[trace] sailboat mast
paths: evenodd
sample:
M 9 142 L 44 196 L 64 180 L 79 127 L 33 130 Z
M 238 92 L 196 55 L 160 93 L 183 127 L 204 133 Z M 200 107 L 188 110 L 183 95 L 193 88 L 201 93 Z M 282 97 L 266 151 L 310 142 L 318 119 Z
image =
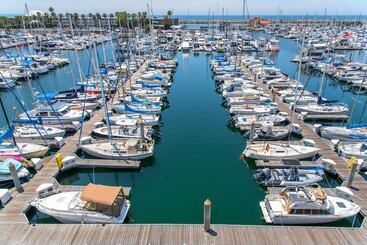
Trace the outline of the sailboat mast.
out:
M 299 64 L 297 78 L 297 82 L 295 98 L 293 106 L 291 115 L 290 132 L 288 138 L 288 146 L 290 143 L 291 137 L 291 133 L 293 129 L 294 119 L 295 115 L 295 111 L 297 102 L 302 95 L 302 92 L 299 96 L 299 98 L 297 98 L 299 90 L 299 86 L 301 75 L 301 68 L 302 66 L 303 52 L 304 38 L 305 36 L 303 31 L 302 36 L 301 49 L 301 53 L 299 57 Z
M 105 116 L 106 120 L 106 123 L 108 131 L 108 137 L 110 142 L 111 142 L 112 136 L 111 127 L 108 112 L 108 107 L 106 97 L 104 93 L 104 85 L 103 78 L 101 74 L 101 72 L 99 68 L 98 61 L 97 49 L 95 40 L 93 41 L 94 51 L 94 56 L 95 66 L 98 74 L 100 86 L 102 99 L 103 99 L 104 109 Z M 105 67 L 104 69 L 106 69 Z
M 11 127 L 9 119 L 5 109 L 5 107 L 2 100 L 2 96 L 0 94 L 0 105 L 2 109 L 6 122 L 8 126 L 9 130 L 11 130 Z M 17 145 L 16 142 L 14 135 L 12 137 L 14 145 Z

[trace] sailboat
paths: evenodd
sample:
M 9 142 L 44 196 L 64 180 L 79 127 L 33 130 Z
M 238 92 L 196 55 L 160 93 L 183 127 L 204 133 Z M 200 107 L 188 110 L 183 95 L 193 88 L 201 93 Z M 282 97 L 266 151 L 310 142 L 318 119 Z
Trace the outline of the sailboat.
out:
M 244 156 L 251 159 L 260 160 L 280 160 L 284 159 L 289 160 L 298 160 L 312 158 L 320 152 L 319 148 L 307 146 L 293 144 L 281 143 L 250 143 L 246 145 L 245 149 L 242 154 Z

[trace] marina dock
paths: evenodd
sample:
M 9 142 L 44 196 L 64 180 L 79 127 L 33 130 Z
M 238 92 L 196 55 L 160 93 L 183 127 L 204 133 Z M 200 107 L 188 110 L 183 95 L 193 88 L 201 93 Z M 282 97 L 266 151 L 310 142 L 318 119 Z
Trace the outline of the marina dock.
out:
M 349 115 L 312 115 L 296 113 L 293 122 L 299 125 L 302 138 L 314 142 L 320 153 L 316 161 L 288 161 L 256 160 L 254 166 L 246 165 L 238 156 L 245 145 L 249 145 L 248 137 L 241 134 L 227 124 L 229 118 L 228 111 L 221 106 L 222 99 L 215 90 L 215 81 L 210 70 L 210 53 L 196 51 L 191 53 L 187 52 L 177 52 L 174 58 L 178 68 L 164 68 L 172 78 L 170 85 L 164 88 L 171 93 L 164 99 L 168 110 L 159 110 L 160 121 L 155 121 L 154 136 L 154 156 L 143 161 L 123 160 L 110 160 L 90 158 L 79 148 L 81 139 L 91 136 L 93 129 L 102 125 L 105 118 L 104 109 L 109 113 L 120 95 L 134 88 L 143 94 L 146 84 L 136 82 L 148 67 L 153 72 L 159 65 L 154 66 L 150 55 L 144 56 L 146 61 L 116 93 L 107 104 L 107 108 L 100 108 L 72 135 L 64 138 L 62 146 L 55 140 L 46 140 L 50 148 L 57 150 L 56 154 L 42 159 L 43 165 L 29 181 L 22 184 L 24 192 L 17 192 L 15 188 L 9 189 L 12 198 L 0 211 L 0 240 L 10 244 L 174 244 L 364 244 L 367 240 L 367 224 L 365 219 L 357 224 L 344 220 L 348 224 L 296 225 L 266 225 L 259 206 L 266 193 L 280 192 L 281 188 L 262 188 L 252 178 L 254 168 L 272 168 L 311 167 L 319 166 L 320 159 L 328 159 L 336 163 L 337 176 L 335 182 L 347 182 L 351 172 L 346 159 L 340 156 L 332 149 L 328 140 L 320 137 L 309 122 L 322 120 L 335 122 L 348 119 Z M 83 215 L 81 224 L 62 224 L 39 216 L 40 210 L 30 218 L 26 216 L 34 210 L 28 203 L 37 196 L 36 188 L 45 183 L 51 183 L 63 192 L 81 192 L 92 180 L 98 184 L 113 186 L 122 186 L 123 195 L 120 188 L 116 188 L 118 193 L 112 201 L 114 205 L 123 199 L 122 195 L 128 198 L 132 205 L 124 224 L 84 224 Z M 357 218 L 367 215 L 367 176 L 356 172 L 351 189 L 355 195 L 351 199 L 362 208 Z M 256 89 L 261 88 L 268 98 L 277 104 L 272 106 L 291 117 L 292 109 L 259 79 L 246 74 Z M 212 223 L 209 230 L 204 231 L 202 221 L 204 201 L 204 224 L 206 220 L 206 202 L 210 199 Z M 75 161 L 64 169 L 56 163 L 59 155 L 63 158 L 70 156 L 75 157 Z M 145 141 L 143 119 L 145 106 L 141 111 L 137 125 L 141 127 L 140 135 L 128 135 Z M 342 20 L 331 21 L 309 20 L 307 24 L 342 24 Z M 281 144 L 287 141 L 271 141 L 253 139 L 253 143 L 262 144 L 272 143 Z M 181 23 L 194 24 L 210 24 L 205 20 L 188 20 Z M 230 23 L 243 24 L 244 20 L 218 21 L 222 25 Z M 328 195 L 334 193 L 334 180 L 326 189 Z M 303 144 L 298 134 L 297 138 L 292 136 L 292 144 Z M 130 45 L 127 34 L 125 47 L 120 42 L 116 49 L 122 49 Z M 24 140 L 29 143 L 43 144 L 42 140 Z M 304 24 L 304 20 L 288 20 L 294 24 Z M 142 40 L 146 48 L 151 39 Z M 120 209 L 114 217 L 123 216 Z M 98 207 L 93 207 L 93 212 L 99 212 Z M 320 179 L 321 186 L 328 181 Z M 345 26 L 354 24 L 346 20 Z M 103 54 L 115 52 L 113 48 Z M 255 125 L 251 123 L 251 136 Z M 238 69 L 236 57 L 234 70 Z M 275 20 L 278 24 L 289 23 Z M 141 103 L 152 105 L 148 100 Z M 141 41 L 140 36 L 133 41 Z M 130 98 L 124 100 L 133 99 L 133 91 Z
M 363 244 L 367 238 L 367 226 L 364 222 L 361 228 L 297 226 L 268 226 L 254 225 L 250 226 L 242 225 L 212 225 L 212 231 L 208 233 L 203 232 L 202 225 L 188 224 L 123 224 L 119 225 L 77 224 L 43 224 L 29 225 L 24 211 L 27 207 L 27 201 L 35 196 L 35 190 L 40 184 L 52 180 L 58 171 L 55 159 L 51 157 L 45 161 L 45 165 L 29 182 L 24 184 L 24 193 L 12 192 L 12 200 L 0 212 L 0 229 L 5 239 L 14 243 L 39 243 L 45 240 L 43 235 L 47 234 L 47 238 L 55 244 L 62 243 L 101 243 L 107 241 L 111 243 L 136 244 L 158 243 L 169 244 L 246 244 L 250 243 L 258 244 L 260 238 L 262 243 L 269 244 L 279 243 L 288 244 L 315 244 L 321 242 L 325 244 L 335 244 L 335 242 L 352 244 Z M 315 141 L 316 145 L 322 149 L 322 157 L 334 160 L 337 164 L 338 172 L 344 179 L 348 177 L 349 171 L 347 164 L 305 123 L 296 117 L 294 121 L 302 127 L 302 133 L 304 137 Z M 354 200 L 365 210 L 367 209 L 366 180 L 356 174 L 353 184 Z M 66 138 L 65 144 L 58 153 L 65 156 L 74 154 L 80 131 L 73 136 Z M 90 120 L 85 122 L 82 136 L 88 136 L 95 122 L 103 120 L 103 111 L 98 111 Z M 84 161 L 91 166 L 98 167 L 102 161 L 96 160 L 78 160 L 77 164 L 82 167 Z M 291 109 L 276 97 L 280 110 L 289 114 Z M 80 189 L 83 187 L 61 185 L 61 189 L 71 191 Z M 258 162 L 259 166 L 270 166 L 275 162 Z M 302 162 L 302 166 L 312 165 L 312 162 Z M 130 188 L 124 188 L 124 192 L 130 193 Z M 271 90 L 263 89 L 270 94 Z

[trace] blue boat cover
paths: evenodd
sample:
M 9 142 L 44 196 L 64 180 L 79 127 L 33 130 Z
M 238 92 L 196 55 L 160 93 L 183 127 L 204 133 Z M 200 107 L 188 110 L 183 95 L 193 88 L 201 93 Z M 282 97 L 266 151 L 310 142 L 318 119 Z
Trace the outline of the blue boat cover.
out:
M 38 124 L 42 125 L 43 124 L 42 119 L 41 117 L 32 117 L 29 119 L 19 119 L 13 120 L 13 123 L 22 124 Z
M 11 126 L 11 127 L 7 129 L 0 133 L 0 143 L 2 143 L 5 139 L 10 138 L 14 137 L 13 136 L 14 126 Z
M 0 163 L 0 173 L 3 174 L 10 174 L 9 165 L 11 163 L 13 163 L 15 167 L 16 170 L 20 169 L 22 166 L 22 164 L 18 161 L 12 158 L 7 158 L 6 160 Z
M 36 96 L 36 100 L 37 99 L 41 101 L 45 101 L 54 99 L 57 95 L 57 93 L 47 93 L 43 94 L 40 94 Z

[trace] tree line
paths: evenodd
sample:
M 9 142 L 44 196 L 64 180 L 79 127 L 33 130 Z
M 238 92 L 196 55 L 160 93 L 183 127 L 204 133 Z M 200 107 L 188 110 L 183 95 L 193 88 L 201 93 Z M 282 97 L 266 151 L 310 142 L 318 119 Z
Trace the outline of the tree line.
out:
M 148 12 L 128 13 L 125 11 L 121 12 L 109 13 L 90 13 L 86 14 L 70 13 L 66 13 L 64 14 L 55 12 L 54 8 L 50 7 L 48 12 L 44 13 L 38 12 L 35 14 L 22 16 L 18 16 L 10 17 L 0 16 L 0 29 L 11 29 L 32 28 L 55 28 L 60 27 L 61 20 L 66 18 L 68 19 L 70 18 L 72 23 L 74 27 L 85 27 L 91 22 L 89 20 L 91 19 L 94 26 L 99 28 L 99 22 L 104 19 L 109 19 L 114 21 L 110 21 L 112 27 L 130 27 L 128 28 L 140 27 L 145 29 L 149 28 L 149 21 L 147 13 Z

